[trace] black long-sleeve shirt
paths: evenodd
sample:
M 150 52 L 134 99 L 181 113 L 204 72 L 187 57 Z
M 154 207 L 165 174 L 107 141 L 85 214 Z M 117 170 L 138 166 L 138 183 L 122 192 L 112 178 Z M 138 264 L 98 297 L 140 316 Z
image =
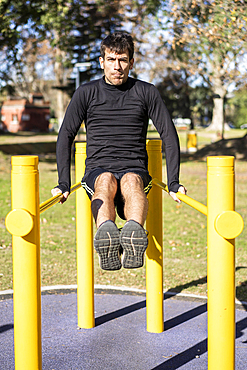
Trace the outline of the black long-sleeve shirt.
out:
M 135 168 L 147 169 L 146 137 L 149 118 L 152 120 L 165 146 L 165 150 L 167 167 L 168 187 L 170 191 L 177 192 L 179 187 L 179 176 L 180 154 L 179 143 L 177 133 L 166 107 L 158 91 L 154 85 L 129 77 L 125 84 L 118 86 L 107 84 L 103 77 L 80 86 L 75 92 L 68 107 L 58 136 L 57 147 L 57 158 L 59 181 L 58 187 L 64 192 L 70 190 L 70 170 L 71 148 L 74 139 L 83 121 L 86 127 L 87 145 L 86 172 L 97 167 L 101 167 L 111 172 L 117 172 Z

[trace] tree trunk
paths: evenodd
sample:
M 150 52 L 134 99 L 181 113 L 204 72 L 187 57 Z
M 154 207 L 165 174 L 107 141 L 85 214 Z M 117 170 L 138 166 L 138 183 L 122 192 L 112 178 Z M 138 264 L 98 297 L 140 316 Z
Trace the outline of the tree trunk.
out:
M 62 90 L 57 89 L 56 91 L 57 97 L 57 105 L 56 114 L 58 122 L 58 128 L 60 129 L 63 120 L 65 107 L 64 106 L 64 94 Z
M 226 89 L 223 84 L 220 78 L 221 77 L 215 77 L 213 83 L 212 89 L 213 93 L 213 99 L 214 105 L 213 110 L 212 123 L 209 125 L 208 130 L 212 130 L 217 132 L 218 133 L 223 137 L 224 125 L 224 98 L 226 94 Z
M 56 50 L 56 59 L 54 67 L 55 78 L 56 82 L 56 87 L 57 105 L 55 113 L 58 120 L 58 128 L 60 129 L 63 119 L 65 111 L 65 94 L 63 90 L 58 88 L 61 87 L 61 88 L 64 86 L 65 82 L 66 75 L 64 71 L 63 63 L 62 63 L 64 59 L 65 53 L 58 48 Z

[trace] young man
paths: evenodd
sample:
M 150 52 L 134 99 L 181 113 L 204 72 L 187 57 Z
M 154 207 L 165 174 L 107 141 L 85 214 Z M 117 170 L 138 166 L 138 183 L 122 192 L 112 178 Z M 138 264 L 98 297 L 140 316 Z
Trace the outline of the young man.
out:
M 179 182 L 180 149 L 176 131 L 165 105 L 157 89 L 151 84 L 129 77 L 129 72 L 133 67 L 134 44 L 131 35 L 124 33 L 116 33 L 106 37 L 101 44 L 100 66 L 104 71 L 104 77 L 82 85 L 76 90 L 67 110 L 58 136 L 57 147 L 57 157 L 59 185 L 51 191 L 53 195 L 63 192 L 62 204 L 68 197 L 70 189 L 70 167 L 71 147 L 74 139 L 83 121 L 85 122 L 87 137 L 87 149 L 86 170 L 81 183 L 91 200 L 92 212 L 96 223 L 97 229 L 94 239 L 94 246 L 99 255 L 101 269 L 109 270 L 117 270 L 121 268 L 137 268 L 143 266 L 143 257 L 148 244 L 146 233 L 143 227 L 148 212 L 148 202 L 146 196 L 151 187 L 151 178 L 147 169 L 148 159 L 146 149 L 146 137 L 149 118 L 151 118 L 165 146 L 169 192 L 173 199 L 179 202 L 175 193 L 179 191 L 185 194 L 186 190 Z M 116 213 L 115 207 L 120 218 L 128 220 L 120 233 L 115 223 Z

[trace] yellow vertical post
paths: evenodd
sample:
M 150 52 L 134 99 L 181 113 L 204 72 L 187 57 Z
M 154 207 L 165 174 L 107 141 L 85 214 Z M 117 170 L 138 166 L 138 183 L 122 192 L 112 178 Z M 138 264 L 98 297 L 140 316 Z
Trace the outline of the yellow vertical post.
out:
M 15 353 L 15 370 L 25 370 L 42 369 L 41 330 L 41 293 L 40 270 L 40 228 L 39 205 L 39 187 L 38 156 L 12 156 L 12 162 L 11 182 L 12 192 L 12 211 L 6 216 L 6 224 L 7 228 L 12 235 L 13 251 L 13 283 L 14 293 L 13 297 L 14 305 L 14 331 Z
M 227 239 L 219 235 L 215 228 L 215 222 L 217 217 L 224 211 L 234 211 L 235 203 L 234 159 L 232 156 L 218 157 L 207 157 L 207 198 L 208 206 L 207 227 L 208 249 L 207 259 L 208 271 L 208 279 L 207 283 L 208 289 L 208 370 L 233 370 L 235 366 L 235 239 Z
M 91 208 L 91 203 L 85 191 L 79 191 L 76 192 L 76 233 L 77 255 L 77 294 L 78 316 L 78 327 L 87 329 L 95 327 L 94 310 L 94 274 L 93 251 L 93 222 Z M 85 170 L 86 150 L 86 143 L 76 143 L 75 162 L 76 183 L 81 181 Z
M 195 130 L 190 130 L 187 134 L 187 152 L 196 152 L 197 150 L 197 135 Z
M 162 223 L 162 189 L 154 185 L 148 196 L 149 204 L 148 217 L 147 215 L 146 227 L 149 233 L 149 242 L 146 254 L 146 299 L 147 321 L 147 331 L 155 333 L 160 333 L 164 330 L 163 309 L 163 251 L 162 244 L 163 246 Z M 148 166 L 150 175 L 154 178 L 162 181 L 162 163 L 161 140 L 147 140 L 147 149 L 149 160 Z

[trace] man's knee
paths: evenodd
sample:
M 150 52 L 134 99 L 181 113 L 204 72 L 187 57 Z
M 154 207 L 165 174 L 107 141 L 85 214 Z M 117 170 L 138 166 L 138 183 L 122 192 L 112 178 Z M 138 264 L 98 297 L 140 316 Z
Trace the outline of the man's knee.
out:
M 95 182 L 95 193 L 98 192 L 106 192 L 110 195 L 114 195 L 114 197 L 117 190 L 117 181 L 115 177 L 112 173 L 108 172 L 104 172 L 98 176 Z
M 143 190 L 143 181 L 141 177 L 137 174 L 130 172 L 128 173 L 126 173 L 122 178 L 120 184 L 122 193 L 128 191 L 126 192 L 133 190 Z

